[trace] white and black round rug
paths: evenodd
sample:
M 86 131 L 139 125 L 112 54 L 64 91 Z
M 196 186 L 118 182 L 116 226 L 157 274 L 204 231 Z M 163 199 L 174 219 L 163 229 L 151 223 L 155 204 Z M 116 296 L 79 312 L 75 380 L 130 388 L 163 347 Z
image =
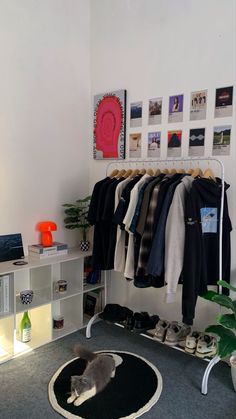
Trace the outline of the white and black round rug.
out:
M 126 351 L 107 351 L 97 351 L 100 353 L 108 353 L 122 360 L 119 366 L 117 366 L 115 376 L 110 382 L 104 390 L 77 407 L 72 404 L 67 404 L 67 400 L 70 389 L 70 379 L 71 375 L 82 375 L 86 365 L 86 361 L 80 358 L 75 358 L 65 364 L 59 368 L 50 381 L 48 390 L 50 403 L 56 411 L 66 418 L 93 419 L 132 419 L 137 418 L 149 410 L 158 400 L 162 391 L 162 376 L 156 367 L 144 358 L 135 354 L 127 352 Z

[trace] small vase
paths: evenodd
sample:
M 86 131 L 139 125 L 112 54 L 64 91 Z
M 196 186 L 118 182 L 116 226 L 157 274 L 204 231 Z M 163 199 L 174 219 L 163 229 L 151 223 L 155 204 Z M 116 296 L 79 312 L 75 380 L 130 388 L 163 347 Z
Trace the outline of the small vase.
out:
M 236 356 L 234 355 L 230 357 L 231 373 L 233 385 L 235 392 L 236 390 Z
M 90 242 L 88 241 L 81 241 L 80 243 L 80 247 L 81 251 L 88 251 L 90 246 Z

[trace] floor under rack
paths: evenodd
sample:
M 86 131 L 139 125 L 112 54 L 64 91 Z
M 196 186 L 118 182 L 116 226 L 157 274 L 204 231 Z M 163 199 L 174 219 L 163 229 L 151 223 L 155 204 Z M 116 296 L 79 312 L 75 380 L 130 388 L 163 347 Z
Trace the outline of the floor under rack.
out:
M 212 369 L 217 363 L 221 361 L 220 357 L 216 354 L 213 358 L 209 358 L 205 357 L 205 358 L 196 357 L 196 358 L 203 360 L 207 362 L 207 366 L 204 373 L 201 386 L 201 394 L 203 395 L 207 395 L 208 389 L 208 381 L 210 373 Z M 149 335 L 148 335 L 144 333 L 140 333 L 132 332 L 132 330 L 129 332 L 137 334 L 161 344 L 172 348 L 183 352 L 188 355 L 194 356 L 195 358 L 195 355 L 187 352 L 182 347 L 178 346 L 173 346 L 167 345 L 163 342 L 158 341 Z M 96 313 L 90 320 L 87 325 L 86 330 L 86 338 L 91 338 L 91 328 L 94 322 L 99 319 L 99 314 L 101 313 Z M 117 326 L 125 329 L 124 325 L 114 322 L 109 322 L 109 324 L 113 324 Z
M 185 351 L 184 348 L 179 345 L 170 345 L 164 344 L 166 343 L 153 338 L 152 336 L 144 332 L 140 333 L 133 332 L 131 329 L 130 333 L 134 333 L 140 336 L 142 336 L 155 342 L 167 346 L 168 348 L 172 348 L 185 353 L 185 354 L 190 355 L 199 359 L 203 360 L 207 362 L 210 362 L 212 358 L 206 357 L 202 358 L 194 356 L 196 355 L 194 354 L 192 354 Z M 115 323 L 111 323 L 117 326 L 125 329 L 124 325 L 116 322 Z

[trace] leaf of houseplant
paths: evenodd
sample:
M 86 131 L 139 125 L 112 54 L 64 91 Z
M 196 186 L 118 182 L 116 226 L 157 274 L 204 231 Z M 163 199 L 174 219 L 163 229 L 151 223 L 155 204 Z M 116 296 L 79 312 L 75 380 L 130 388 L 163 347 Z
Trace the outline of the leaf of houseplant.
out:
M 209 291 L 203 295 L 202 296 L 203 298 L 214 302 L 222 306 L 232 310 L 236 315 L 235 308 L 235 307 L 231 298 L 225 295 L 219 294 L 217 292 L 213 291 Z
M 74 216 L 69 216 L 71 217 L 66 217 L 64 220 L 65 224 L 72 223 L 78 223 L 78 217 L 76 216 L 72 217 Z
M 89 200 L 90 202 L 91 196 L 88 196 L 86 197 L 85 198 L 76 200 L 76 202 L 81 203 L 79 202 L 84 202 L 82 203 L 86 202 L 86 204 Z
M 76 217 L 74 216 L 79 217 L 80 215 L 80 211 L 79 209 L 71 208 L 67 208 L 65 211 L 65 213 L 66 215 Z
M 218 293 L 214 291 L 209 290 L 209 292 L 208 290 L 205 294 L 201 295 L 201 297 L 207 300 L 213 301 L 213 297 L 216 295 L 218 295 Z
M 228 288 L 228 289 L 233 291 L 236 292 L 236 288 L 229 284 L 225 281 L 223 280 L 219 280 L 221 281 L 217 281 L 217 284 L 226 288 Z
M 231 329 L 235 329 L 236 331 L 236 319 L 234 314 L 223 314 L 218 316 L 217 315 L 217 320 L 220 324 L 221 325 L 225 327 Z
M 221 338 L 220 339 L 218 343 L 217 352 L 220 358 L 224 358 L 232 354 L 233 351 L 236 350 L 236 337 L 234 333 L 230 330 L 220 325 L 210 325 L 212 326 L 208 326 L 205 330 L 207 332 L 213 333 L 219 336 Z
M 213 298 L 213 302 L 215 302 L 222 306 L 226 307 L 234 312 L 235 312 L 235 307 L 231 298 L 225 295 L 218 294 Z

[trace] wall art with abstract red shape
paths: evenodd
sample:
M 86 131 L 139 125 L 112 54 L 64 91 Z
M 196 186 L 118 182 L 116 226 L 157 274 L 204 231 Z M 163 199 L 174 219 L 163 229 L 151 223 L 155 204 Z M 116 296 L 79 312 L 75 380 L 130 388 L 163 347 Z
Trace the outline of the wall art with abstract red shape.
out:
M 113 92 L 94 96 L 94 132 L 93 151 L 94 159 L 100 160 L 103 159 L 125 159 L 125 147 L 126 125 L 126 90 L 119 90 Z

